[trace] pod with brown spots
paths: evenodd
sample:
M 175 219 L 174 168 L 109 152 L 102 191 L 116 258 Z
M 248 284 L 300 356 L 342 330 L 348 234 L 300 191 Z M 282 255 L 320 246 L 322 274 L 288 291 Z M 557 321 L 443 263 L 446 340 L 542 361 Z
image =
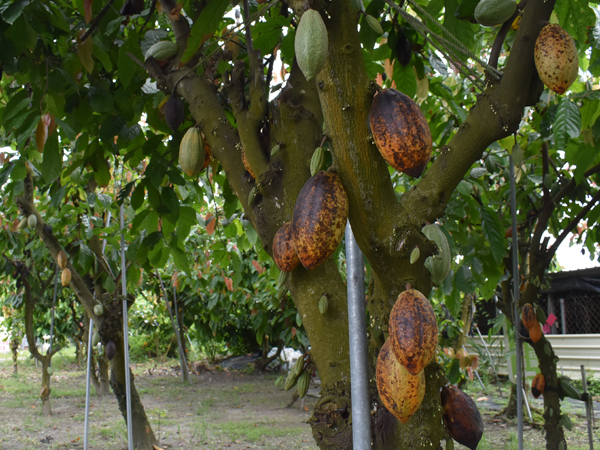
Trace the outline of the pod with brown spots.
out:
M 475 450 L 483 434 L 483 422 L 481 416 L 475 403 L 469 396 L 453 385 L 442 387 L 441 394 L 441 400 L 443 411 L 443 421 L 451 437 L 459 443 L 467 447 L 472 450 Z
M 409 97 L 395 89 L 387 89 L 378 93 L 374 98 L 370 114 L 370 121 L 371 131 L 376 145 L 385 160 L 398 171 L 405 173 L 413 177 L 419 177 L 423 172 L 430 158 L 432 150 L 432 136 L 427 122 L 419 106 Z
M 570 87 L 577 77 L 579 66 L 577 49 L 573 40 L 570 35 L 557 24 L 546 24 L 542 29 L 536 41 L 534 52 L 535 65 L 539 76 L 543 83 L 550 89 L 558 94 L 562 94 Z
M 521 317 L 523 323 L 528 330 L 534 327 L 537 319 L 534 307 L 530 303 L 526 303 L 523 307 Z
M 300 192 L 295 204 L 292 225 L 292 231 L 294 246 L 300 261 L 305 268 L 309 270 L 318 266 L 336 250 L 344 235 L 348 213 L 348 198 L 340 179 L 336 174 L 330 171 L 321 171 L 308 180 Z
M 300 262 L 293 243 L 292 236 L 292 222 L 287 222 L 278 230 L 274 237 L 272 246 L 273 258 L 281 271 L 286 272 L 291 272 Z
M 391 339 L 388 338 L 380 350 L 377 361 L 376 372 L 376 381 L 379 394 L 383 404 L 400 422 L 405 423 L 409 420 L 412 415 L 417 411 L 423 400 L 426 386 L 424 372 L 422 371 L 415 376 L 410 373 L 397 361 L 391 348 Z
M 396 358 L 411 374 L 416 375 L 432 360 L 436 352 L 438 337 L 438 331 L 435 313 L 428 299 L 421 293 L 414 289 L 403 292 L 399 295 L 389 316 L 389 331 L 393 350 Z

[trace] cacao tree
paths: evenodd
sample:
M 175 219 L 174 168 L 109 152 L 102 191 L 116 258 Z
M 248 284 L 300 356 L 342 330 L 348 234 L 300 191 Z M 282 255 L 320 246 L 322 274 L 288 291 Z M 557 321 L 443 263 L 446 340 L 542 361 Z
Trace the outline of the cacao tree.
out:
M 595 255 L 596 145 L 600 132 L 598 87 L 600 44 L 595 5 L 581 0 L 522 0 L 502 26 L 488 29 L 474 22 L 476 0 L 332 1 L 248 2 L 233 6 L 227 0 L 154 2 L 35 1 L 1 2 L 1 139 L 10 149 L 3 152 L 0 179 L 4 194 L 3 221 L 13 234 L 24 216 L 36 215 L 35 234 L 55 261 L 62 248 L 69 250 L 70 287 L 100 330 L 103 344 L 117 343 L 110 381 L 123 413 L 125 375 L 121 306 L 134 298 L 141 272 L 152 273 L 172 260 L 177 270 L 194 279 L 194 263 L 187 252 L 186 239 L 215 197 L 223 198 L 222 219 L 233 221 L 236 235 L 271 255 L 273 238 L 281 226 L 292 220 L 298 195 L 314 170 L 328 168 L 339 177 L 348 201 L 348 218 L 368 266 L 369 357 L 373 376 L 377 357 L 387 335 L 390 310 L 408 284 L 430 297 L 433 281 L 441 285 L 435 293 L 456 317 L 465 293 L 491 297 L 499 282 L 510 279 L 507 199 L 509 152 L 517 164 L 520 230 L 528 257 L 521 266 L 527 282 L 522 301 L 533 302 L 557 248 L 543 241 L 544 230 L 563 240 L 588 216 L 587 229 L 579 235 Z M 351 448 L 352 440 L 346 286 L 337 261 L 330 257 L 312 270 L 297 266 L 285 281 L 311 345 L 310 357 L 322 380 L 322 392 L 310 422 L 319 448 Z M 431 131 L 433 154 L 419 179 L 388 167 L 375 144 L 369 118 L 373 97 L 383 88 L 394 88 L 417 100 Z M 426 389 L 421 405 L 405 424 L 398 421 L 381 405 L 374 379 L 371 388 L 373 448 L 435 448 L 450 435 L 442 424 L 440 389 L 446 382 L 444 370 L 434 359 L 424 370 Z M 581 70 L 577 81 L 560 98 L 543 87 L 534 62 L 535 40 L 547 22 L 558 22 L 574 39 Z M 191 127 L 198 127 L 214 159 L 208 169 L 208 181 L 197 175 L 197 157 L 182 138 Z M 134 386 L 133 406 L 135 448 L 151 448 L 155 439 Z M 316 11 L 325 25 L 327 40 L 296 32 L 306 9 Z M 556 386 L 556 363 L 543 338 L 534 345 L 548 386 Z M 567 448 L 558 414 L 546 415 L 547 449 Z M 120 229 L 113 220 L 123 208 L 128 296 L 121 295 Z M 440 255 L 437 245 L 422 232 L 423 226 L 439 221 L 448 241 L 450 254 Z M 452 270 L 441 282 L 426 261 L 435 255 L 445 257 Z M 319 168 L 310 166 L 316 148 L 326 149 Z M 543 398 L 557 412 L 559 392 Z M 319 311 L 319 300 L 325 294 L 329 304 L 324 314 Z M 98 301 L 104 303 L 104 315 L 93 314 Z M 324 60 L 307 62 L 305 56 L 313 53 Z M 296 64 L 295 48 L 303 49 Z

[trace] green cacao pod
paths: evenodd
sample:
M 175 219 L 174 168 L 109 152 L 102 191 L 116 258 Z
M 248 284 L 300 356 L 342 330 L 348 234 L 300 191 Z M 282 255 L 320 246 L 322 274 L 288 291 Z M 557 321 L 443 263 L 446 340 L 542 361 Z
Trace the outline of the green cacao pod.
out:
M 323 68 L 326 62 L 328 51 L 328 38 L 326 26 L 319 12 L 312 9 L 308 9 L 303 14 L 298 25 L 295 37 L 295 53 L 297 62 L 307 81 L 311 81 Z
M 27 218 L 23 218 L 25 219 L 22 219 L 18 226 L 18 228 L 20 231 L 24 230 L 27 226 L 28 220 L 27 222 Z
M 300 261 L 305 268 L 310 270 L 318 266 L 336 250 L 344 235 L 348 213 L 348 199 L 340 179 L 335 173 L 322 171 L 307 181 L 299 194 L 295 204 L 292 226 L 292 233 L 294 245 Z
M 477 5 L 474 12 L 475 19 L 481 25 L 490 27 L 500 25 L 509 19 L 515 13 L 517 6 L 515 0 L 481 0 Z
M 54 371 L 52 367 L 48 367 L 46 370 L 49 376 L 53 375 Z
M 392 346 L 390 337 L 388 338 L 379 352 L 376 367 L 376 382 L 380 398 L 386 409 L 390 412 L 402 423 L 406 423 L 421 405 L 425 394 L 425 376 L 423 370 L 414 376 L 401 364 L 397 361 L 391 348 Z
M 298 376 L 297 383 L 297 388 L 298 394 L 300 398 L 304 398 L 308 390 L 310 383 L 310 374 L 305 370 Z
M 302 372 L 304 367 L 304 358 L 301 356 L 296 362 L 292 368 L 288 373 L 284 387 L 286 391 L 292 388 L 296 383 L 299 376 Z
M 311 176 L 315 176 L 320 170 L 324 162 L 325 153 L 323 147 L 318 147 L 313 153 L 310 164 L 310 170 Z
M 104 310 L 102 305 L 100 304 L 98 304 L 94 306 L 94 313 L 96 316 L 100 316 L 103 315 Z
M 94 331 L 93 335 L 92 336 L 92 346 L 96 346 L 100 341 L 101 336 L 100 335 L 98 331 Z
M 434 310 L 427 298 L 417 290 L 413 289 L 403 292 L 399 295 L 389 316 L 389 333 L 393 352 L 397 361 L 401 364 L 413 375 L 417 375 L 434 357 L 436 352 L 438 339 L 438 328 Z
M 287 272 L 281 271 L 278 278 L 278 282 L 277 286 L 279 287 L 285 284 L 289 275 L 289 273 Z
M 535 43 L 534 55 L 535 65 L 541 80 L 548 88 L 560 95 L 564 93 L 572 84 L 577 78 L 579 66 L 577 49 L 573 40 L 570 35 L 557 24 L 549 24 L 543 27 Z
M 279 144 L 276 144 L 271 150 L 271 156 L 274 156 L 280 149 L 281 148 Z
M 372 16 L 367 14 L 365 17 L 365 19 L 369 27 L 379 36 L 381 36 L 384 32 L 382 27 L 380 23 L 376 18 Z
M 288 291 L 287 287 L 284 285 L 280 285 L 277 291 L 277 299 L 280 300 L 285 296 Z
M 147 51 L 145 56 L 145 60 L 152 57 L 158 61 L 163 60 L 169 60 L 176 56 L 178 52 L 178 48 L 176 44 L 171 41 L 161 41 L 152 45 Z
M 184 136 L 181 141 L 179 151 L 179 162 L 183 171 L 189 176 L 192 177 L 196 176 L 202 169 L 204 163 L 205 155 L 204 141 L 199 130 L 195 127 L 190 127 Z
M 459 443 L 467 447 L 472 450 L 476 450 L 478 444 L 483 434 L 483 422 L 481 416 L 475 403 L 469 396 L 453 385 L 442 387 L 441 396 L 441 400 L 443 411 L 443 421 L 451 437 Z
M 424 264 L 431 274 L 432 283 L 436 286 L 440 286 L 449 273 L 451 268 L 451 257 L 450 248 L 446 236 L 437 224 L 428 224 L 421 229 L 423 233 L 427 238 L 435 243 L 439 250 L 438 254 L 431 256 L 426 259 Z
M 370 121 L 371 131 L 376 145 L 384 159 L 396 170 L 407 174 L 413 177 L 419 177 L 423 172 L 430 158 L 432 150 L 432 138 L 430 130 L 424 115 L 418 105 L 409 97 L 394 89 L 387 89 L 378 93 L 374 98 L 370 114 Z
M 326 295 L 322 295 L 319 301 L 318 307 L 321 314 L 325 314 L 328 308 L 328 299 Z
M 539 322 L 543 324 L 546 324 L 547 320 L 547 316 L 544 310 L 542 309 L 540 305 L 536 303 L 534 306 L 535 312 L 536 317 Z
M 248 205 L 250 206 L 254 203 L 256 199 L 258 194 L 258 190 L 256 186 L 254 186 L 251 190 L 248 197 Z
M 280 269 L 283 273 L 288 273 L 294 270 L 295 268 L 300 262 L 294 246 L 292 235 L 292 222 L 287 222 L 278 230 L 273 239 L 272 250 L 273 258 Z
M 30 230 L 31 229 L 35 229 L 37 225 L 37 216 L 34 214 L 32 214 L 28 216 L 27 220 L 27 224 Z
M 416 263 L 420 257 L 420 250 L 418 246 L 416 246 L 412 251 L 410 257 L 410 263 L 411 265 Z

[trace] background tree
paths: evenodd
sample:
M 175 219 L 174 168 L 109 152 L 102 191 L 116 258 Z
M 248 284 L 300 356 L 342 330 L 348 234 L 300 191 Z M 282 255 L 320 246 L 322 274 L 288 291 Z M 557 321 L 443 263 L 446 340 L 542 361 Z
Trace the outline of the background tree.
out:
M 6 205 L 38 218 L 37 233 L 53 258 L 73 240 L 69 269 L 74 273 L 71 286 L 88 314 L 99 326 L 103 343 L 118 343 L 110 380 L 122 410 L 125 373 L 122 356 L 121 316 L 119 236 L 117 227 L 105 217 L 124 205 L 126 224 L 128 292 L 135 292 L 141 271 L 152 273 L 172 260 L 178 271 L 194 277 L 185 242 L 203 207 L 216 194 L 223 198 L 224 218 L 239 221 L 244 236 L 270 254 L 274 234 L 292 215 L 298 193 L 310 176 L 309 164 L 312 153 L 326 138 L 327 162 L 340 178 L 349 199 L 349 220 L 369 268 L 368 305 L 371 368 L 386 337 L 389 311 L 408 283 L 428 296 L 433 284 L 423 261 L 437 249 L 421 232 L 423 225 L 441 219 L 461 259 L 441 288 L 449 310 L 456 312 L 464 293 L 490 296 L 506 273 L 501 267 L 506 253 L 504 199 L 494 191 L 506 192 L 506 156 L 515 139 L 504 140 L 528 126 L 525 155 L 535 158 L 521 165 L 522 178 L 530 181 L 520 198 L 533 202 L 550 203 L 536 176 L 550 174 L 551 152 L 561 186 L 567 186 L 572 172 L 579 186 L 586 166 L 593 156 L 581 159 L 580 144 L 594 145 L 598 105 L 593 88 L 598 72 L 598 53 L 594 12 L 586 2 L 527 0 L 500 29 L 486 29 L 468 21 L 476 2 L 451 0 L 396 4 L 377 0 L 364 4 L 365 12 L 379 19 L 384 38 L 367 26 L 358 1 L 291 1 L 231 6 L 228 1 L 189 2 L 85 2 L 70 5 L 52 2 L 18 2 L 2 6 L 2 92 L 5 103 L 0 111 L 3 139 L 13 150 L 0 173 Z M 317 366 L 323 390 L 310 423 L 320 448 L 348 448 L 351 444 L 348 338 L 345 284 L 336 261 L 330 258 L 312 271 L 297 267 L 285 281 L 311 345 L 310 360 Z M 433 135 L 434 155 L 420 181 L 390 170 L 375 147 L 367 123 L 377 80 L 418 98 Z M 448 434 L 441 425 L 439 389 L 445 382 L 443 368 L 433 361 L 426 369 L 427 390 L 423 404 L 407 424 L 399 424 L 380 404 L 373 384 L 374 448 L 436 446 Z M 534 39 L 553 16 L 576 40 L 585 75 L 565 100 L 542 96 L 547 107 L 537 107 L 544 89 L 533 63 Z M 294 37 L 299 18 L 308 7 L 320 12 L 329 36 L 327 64 L 310 83 L 294 63 Z M 190 126 L 199 126 L 214 157 L 208 184 L 182 174 L 176 164 L 180 139 Z M 544 208 L 530 243 L 536 259 L 542 232 L 554 216 L 558 237 L 596 203 L 584 193 L 569 206 L 564 195 L 555 199 L 564 209 Z M 135 447 L 148 448 L 155 442 L 138 396 L 134 396 Z M 183 98 L 184 121 L 172 130 L 164 123 L 161 106 L 169 95 Z M 143 56 L 154 42 L 167 39 L 177 42 L 178 55 L 164 63 Z M 566 446 L 560 424 L 554 419 L 546 421 L 549 450 Z M 478 72 L 473 55 L 490 56 L 484 73 Z M 325 293 L 329 304 L 326 314 L 319 313 L 318 300 Z M 533 273 L 524 298 L 537 295 Z M 108 243 L 104 254 L 92 243 L 95 236 Z M 414 265 L 408 257 L 417 245 L 422 255 Z M 554 150 L 544 156 L 543 141 L 551 137 Z M 107 312 L 100 318 L 92 310 L 101 300 Z M 231 15 L 234 9 L 244 20 L 243 32 Z M 542 370 L 550 374 L 556 367 L 542 359 Z M 519 30 L 511 30 L 512 21 L 522 12 Z M 277 71 L 284 76 L 281 84 L 273 83 Z M 20 220 L 12 209 L 6 220 Z M 557 399 L 550 395 L 544 402 L 554 405 Z M 523 222 L 529 208 L 521 207 Z M 544 250 L 544 263 L 553 252 Z M 468 53 L 459 55 L 456 44 Z M 274 69 L 279 58 L 283 69 Z

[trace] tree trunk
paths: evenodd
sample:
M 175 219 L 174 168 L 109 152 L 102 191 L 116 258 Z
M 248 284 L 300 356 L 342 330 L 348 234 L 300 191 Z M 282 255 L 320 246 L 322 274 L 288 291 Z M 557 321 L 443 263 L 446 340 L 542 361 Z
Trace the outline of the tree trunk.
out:
M 10 347 L 12 355 L 12 359 L 13 375 L 17 375 L 18 371 L 18 355 L 19 341 L 16 337 L 11 340 Z
M 98 374 L 99 386 L 97 389 L 97 395 L 102 396 L 109 395 L 110 393 L 109 366 L 109 362 L 106 356 L 105 351 L 98 359 Z
M 40 397 L 42 401 L 42 409 L 44 416 L 51 416 L 52 414 L 50 399 L 50 395 L 51 391 L 50 386 L 50 382 L 51 378 L 47 371 L 49 367 L 50 360 L 49 355 L 45 355 L 41 358 L 42 368 L 42 388 L 40 392 Z
M 154 435 L 138 393 L 135 387 L 134 378 L 130 368 L 129 371 L 131 394 L 132 429 L 133 433 L 133 445 L 136 450 L 152 450 L 153 445 L 157 445 L 157 441 Z M 111 367 L 110 385 L 117 399 L 119 408 L 127 424 L 125 365 L 124 362 L 124 347 L 123 340 L 119 339 L 116 343 L 116 353 L 110 363 Z

